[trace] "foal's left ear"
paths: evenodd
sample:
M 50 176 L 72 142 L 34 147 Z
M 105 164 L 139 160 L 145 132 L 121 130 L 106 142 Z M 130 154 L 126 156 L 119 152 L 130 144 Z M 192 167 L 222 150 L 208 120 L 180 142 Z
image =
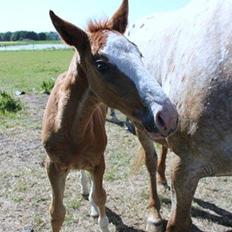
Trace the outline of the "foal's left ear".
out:
M 122 4 L 112 17 L 109 22 L 109 26 L 110 28 L 123 34 L 126 30 L 126 28 L 128 24 L 128 15 L 129 7 L 128 0 L 123 0 Z
M 87 33 L 82 30 L 74 25 L 64 20 L 59 17 L 52 11 L 49 12 L 49 14 L 53 24 L 57 31 L 60 35 L 63 40 L 69 45 L 74 46 L 78 51 L 80 55 L 80 56 L 84 53 L 91 50 L 90 47 L 90 42 Z

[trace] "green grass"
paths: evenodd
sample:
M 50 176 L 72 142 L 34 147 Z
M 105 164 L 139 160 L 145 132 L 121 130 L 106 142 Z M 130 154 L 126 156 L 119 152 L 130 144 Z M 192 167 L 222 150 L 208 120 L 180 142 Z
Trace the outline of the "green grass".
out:
M 15 99 L 7 93 L 3 91 L 4 92 L 0 92 L 0 113 L 15 113 L 21 110 L 22 108 L 22 103 L 18 100 Z
M 23 112 L 23 109 L 25 109 L 21 101 L 14 98 L 10 95 L 7 93 L 3 91 L 2 93 L 0 90 L 0 131 L 9 127 L 15 127 L 22 118 L 22 115 L 25 115 L 25 112 Z
M 46 94 L 50 94 L 51 91 L 54 86 L 55 82 L 55 80 L 54 79 L 50 79 L 52 80 L 44 81 L 42 82 L 41 87 L 41 92 Z
M 53 40 L 37 41 L 29 40 L 26 40 L 22 41 L 0 41 L 0 47 L 11 46 L 25 45 L 34 44 L 58 44 L 63 43 L 59 40 Z
M 25 126 L 26 122 L 26 116 L 29 114 L 23 110 L 16 113 L 3 113 L 5 114 L 0 113 L 0 133 L 3 133 L 4 130 L 8 128 L 17 128 L 21 126 L 23 123 Z
M 41 51 L 24 51 L 0 52 L 0 92 L 6 92 L 11 96 L 15 96 L 16 90 L 23 91 L 27 94 L 34 93 L 41 93 L 43 84 L 45 86 L 47 91 L 50 91 L 52 85 L 51 80 L 56 78 L 60 73 L 64 72 L 68 68 L 71 58 L 74 52 L 70 49 L 71 50 L 63 50 Z M 27 106 L 21 105 L 19 106 L 23 109 L 15 113 L 9 112 L 4 108 L 9 107 L 17 108 L 17 103 L 16 106 L 11 104 L 16 103 L 19 101 L 14 102 L 17 97 L 13 97 L 13 99 L 9 99 L 0 100 L 0 105 L 4 110 L 0 110 L 0 131 L 9 128 L 13 128 L 20 127 L 25 124 L 26 124 L 28 115 Z M 33 126 L 35 125 L 29 124 Z
M 56 78 L 60 73 L 64 72 L 68 68 L 73 52 L 70 48 L 69 50 L 63 50 L 41 51 L 18 51 L 0 52 L 0 91 L 6 91 L 14 94 L 16 90 L 28 92 L 40 92 L 43 81 L 49 81 L 53 78 Z
M 81 199 L 74 198 L 70 200 L 67 202 L 67 207 L 70 208 L 74 209 L 75 210 L 80 208 L 82 199 L 80 198 Z
M 130 157 L 125 154 L 125 153 L 118 152 L 114 154 L 111 154 L 110 159 L 109 157 L 110 162 L 110 166 L 105 175 L 105 179 L 108 181 L 112 182 L 116 180 L 123 179 L 127 178 L 129 174 L 127 171 L 129 171 L 122 168 L 125 163 L 129 165 L 130 165 Z

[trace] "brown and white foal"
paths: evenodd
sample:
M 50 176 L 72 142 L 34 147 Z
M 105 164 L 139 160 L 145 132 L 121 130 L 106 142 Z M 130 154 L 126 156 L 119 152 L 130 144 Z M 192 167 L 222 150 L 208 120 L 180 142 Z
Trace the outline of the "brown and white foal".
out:
M 42 140 L 48 156 L 47 171 L 52 188 L 52 202 L 50 207 L 52 230 L 56 232 L 60 231 L 65 215 L 65 208 L 63 204 L 63 197 L 66 177 L 71 169 L 89 170 L 92 183 L 91 187 L 90 200 L 92 206 L 91 214 L 94 216 L 99 215 L 99 224 L 102 232 L 108 232 L 108 221 L 105 211 L 106 194 L 103 185 L 103 176 L 105 168 L 104 153 L 107 141 L 105 130 L 106 105 L 118 109 L 132 119 L 143 134 L 155 138 L 165 137 L 175 130 L 177 121 L 177 114 L 175 109 L 160 87 L 145 69 L 141 59 L 141 54 L 136 46 L 123 36 L 127 25 L 128 15 L 128 1 L 124 0 L 120 7 L 111 19 L 103 23 L 90 23 L 86 32 L 70 23 L 63 20 L 50 11 L 50 16 L 55 27 L 64 41 L 75 48 L 75 54 L 67 72 L 59 76 L 48 101 L 43 120 Z M 155 202 L 156 186 L 154 173 L 156 161 L 152 155 L 146 158 L 151 172 L 152 193 L 150 201 Z M 154 209 L 150 217 L 155 213 L 154 205 L 150 205 Z

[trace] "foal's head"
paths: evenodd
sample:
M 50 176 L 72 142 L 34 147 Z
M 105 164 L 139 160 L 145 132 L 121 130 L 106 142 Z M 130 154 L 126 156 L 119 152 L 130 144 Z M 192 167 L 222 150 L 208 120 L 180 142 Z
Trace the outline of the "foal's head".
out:
M 119 110 L 125 114 L 133 121 L 139 129 L 147 132 L 153 139 L 167 136 L 176 129 L 177 123 L 177 113 L 174 107 L 155 80 L 146 70 L 142 61 L 142 55 L 136 45 L 131 42 L 123 35 L 126 29 L 128 21 L 128 0 L 124 0 L 122 4 L 110 20 L 100 23 L 89 22 L 87 33 L 70 23 L 63 20 L 50 11 L 50 14 L 53 24 L 65 42 L 75 48 L 79 54 L 80 58 L 79 64 L 85 73 L 90 87 L 102 102 L 111 107 Z

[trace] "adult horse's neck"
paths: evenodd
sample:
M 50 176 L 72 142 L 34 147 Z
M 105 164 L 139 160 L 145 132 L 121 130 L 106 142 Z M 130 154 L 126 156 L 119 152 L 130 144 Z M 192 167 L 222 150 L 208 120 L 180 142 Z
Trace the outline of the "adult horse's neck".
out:
M 88 83 L 86 75 L 84 71 L 81 66 L 77 60 L 78 59 L 75 55 L 66 75 L 65 80 L 62 87 L 64 96 L 62 96 L 61 110 L 58 109 L 58 115 L 60 112 L 60 123 L 61 128 L 73 138 L 79 138 L 83 137 L 87 130 L 89 130 L 92 125 L 91 120 L 94 112 L 98 106 L 100 102 L 98 100 L 96 96 L 91 90 Z

